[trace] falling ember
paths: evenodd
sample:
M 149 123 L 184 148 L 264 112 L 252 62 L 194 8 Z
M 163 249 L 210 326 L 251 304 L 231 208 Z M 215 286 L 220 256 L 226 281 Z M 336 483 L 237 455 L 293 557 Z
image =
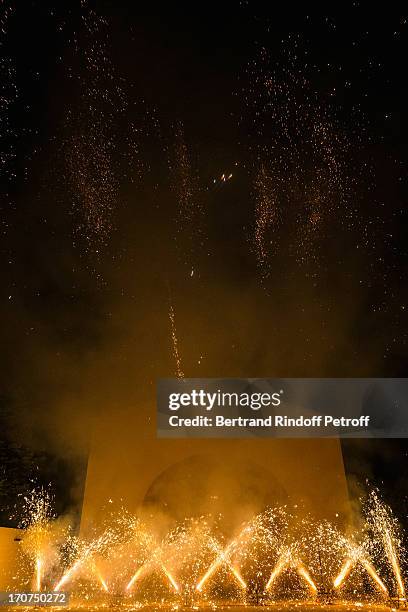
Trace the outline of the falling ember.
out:
M 339 588 L 349 573 L 352 567 L 352 563 L 351 559 L 347 559 L 343 565 L 340 572 L 334 581 L 334 587 L 335 589 Z
M 193 163 L 193 155 L 186 141 L 183 124 L 179 123 L 175 131 L 174 153 L 169 156 L 169 167 L 171 172 L 173 187 L 177 200 L 178 207 L 176 221 L 175 243 L 181 260 L 189 274 L 194 266 L 198 255 L 206 240 L 204 228 L 205 210 L 203 204 L 204 193 L 200 184 L 199 170 L 197 164 Z

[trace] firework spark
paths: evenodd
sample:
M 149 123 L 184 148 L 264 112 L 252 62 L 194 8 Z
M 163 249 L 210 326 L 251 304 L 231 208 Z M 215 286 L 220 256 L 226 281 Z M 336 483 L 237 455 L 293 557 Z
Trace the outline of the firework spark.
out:
M 148 542 L 150 546 L 155 544 L 155 546 L 153 553 L 136 571 L 126 586 L 125 590 L 130 591 L 136 582 L 144 575 L 148 572 L 158 569 L 164 573 L 170 584 L 176 592 L 180 589 L 173 575 L 169 570 L 163 561 L 163 545 L 156 545 L 153 538 L 151 537 L 142 530 L 142 536 L 145 541 Z
M 103 533 L 89 542 L 81 542 L 80 545 L 79 555 L 75 562 L 71 565 L 56 584 L 53 591 L 57 592 L 60 591 L 62 587 L 69 583 L 78 573 L 81 569 L 88 567 L 92 570 L 94 574 L 105 590 L 105 585 L 101 575 L 96 569 L 94 557 L 95 555 L 108 549 L 118 541 L 118 535 L 116 529 L 116 525 L 106 528 Z
M 60 591 L 63 586 L 68 583 L 73 576 L 74 576 L 81 566 L 83 562 L 83 559 L 78 559 L 74 564 L 62 577 L 54 587 L 54 591 L 56 592 Z

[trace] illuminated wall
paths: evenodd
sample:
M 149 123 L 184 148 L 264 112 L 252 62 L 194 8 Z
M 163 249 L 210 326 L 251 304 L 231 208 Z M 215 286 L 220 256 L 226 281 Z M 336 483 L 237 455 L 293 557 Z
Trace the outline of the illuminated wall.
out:
M 22 566 L 21 559 L 21 542 L 15 540 L 15 538 L 21 538 L 21 530 L 8 528 L 0 528 L 0 591 L 8 590 L 14 585 L 16 588 L 21 587 L 21 580 L 16 579 L 17 575 L 21 576 L 21 570 Z
M 290 439 L 223 439 L 157 439 L 153 422 L 148 426 L 136 415 L 122 414 L 114 421 L 101 419 L 94 434 L 89 460 L 84 498 L 81 529 L 83 534 L 92 523 L 97 524 L 105 514 L 108 500 L 121 503 L 133 512 L 143 504 L 158 504 L 161 511 L 170 512 L 178 518 L 183 515 L 198 514 L 209 510 L 227 512 L 232 522 L 234 512 L 238 519 L 247 518 L 244 514 L 261 510 L 262 503 L 296 502 L 318 517 L 343 523 L 349 510 L 347 489 L 340 443 L 335 439 Z

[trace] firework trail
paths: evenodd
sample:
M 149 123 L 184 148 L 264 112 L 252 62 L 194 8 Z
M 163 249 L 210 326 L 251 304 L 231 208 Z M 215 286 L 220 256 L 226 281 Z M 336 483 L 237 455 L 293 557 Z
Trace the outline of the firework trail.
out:
M 179 353 L 178 342 L 177 331 L 175 319 L 175 314 L 173 305 L 171 297 L 170 288 L 169 291 L 169 315 L 171 336 L 172 342 L 173 354 L 176 366 L 176 374 L 177 378 L 181 379 L 185 377 L 183 370 L 182 371 L 181 358 Z

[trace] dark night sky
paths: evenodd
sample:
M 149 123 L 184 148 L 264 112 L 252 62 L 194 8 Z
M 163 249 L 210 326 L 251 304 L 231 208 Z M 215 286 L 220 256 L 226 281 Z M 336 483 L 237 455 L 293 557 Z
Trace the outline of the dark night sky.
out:
M 90 431 L 97 410 L 114 409 L 115 403 L 146 401 L 154 409 L 154 380 L 159 376 L 176 374 L 169 308 L 172 303 L 182 370 L 189 376 L 404 376 L 407 338 L 406 246 L 408 177 L 408 92 L 404 68 L 408 39 L 408 12 L 395 2 L 377 8 L 370 2 L 345 2 L 319 7 L 314 3 L 212 2 L 143 7 L 140 2 L 50 2 L 5 0 L 1 6 L 1 264 L 0 306 L 2 323 L 1 376 L 4 482 L 0 493 L 9 488 L 13 466 L 32 452 L 43 480 L 59 478 L 72 490 L 62 505 L 75 499 Z M 361 480 L 385 481 L 386 492 L 402 512 L 405 501 L 405 441 L 344 444 L 346 467 Z M 40 463 L 46 449 L 53 460 Z

